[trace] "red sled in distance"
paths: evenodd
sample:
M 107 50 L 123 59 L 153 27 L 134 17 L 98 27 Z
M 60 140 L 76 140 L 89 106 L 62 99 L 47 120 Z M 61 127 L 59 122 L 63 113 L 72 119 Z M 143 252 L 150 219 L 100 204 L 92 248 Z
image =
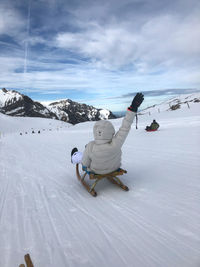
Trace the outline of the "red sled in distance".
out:
M 153 130 L 150 130 L 144 129 L 148 132 L 152 132 L 157 131 L 157 129 Z

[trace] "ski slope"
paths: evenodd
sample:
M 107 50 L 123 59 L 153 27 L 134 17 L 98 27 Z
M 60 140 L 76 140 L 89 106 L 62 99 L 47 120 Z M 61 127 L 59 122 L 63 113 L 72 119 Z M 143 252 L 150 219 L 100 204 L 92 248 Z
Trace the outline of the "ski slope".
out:
M 99 195 L 95 198 L 86 192 L 75 176 L 75 166 L 71 164 L 70 157 L 71 149 L 76 145 L 81 151 L 92 138 L 92 129 L 94 122 L 83 123 L 73 126 L 58 121 L 34 118 L 13 118 L 0 114 L 0 131 L 4 133 L 0 140 L 0 267 L 11 267 L 18 266 L 24 262 L 23 256 L 29 252 L 35 267 L 110 267 L 200 267 L 200 128 L 200 103 L 192 103 L 189 110 L 187 106 L 175 111 L 151 112 L 151 117 L 147 114 L 139 117 L 138 131 L 134 125 L 123 147 L 123 156 L 122 167 L 129 172 L 121 178 L 131 191 L 125 192 L 107 181 L 100 182 L 95 189 Z M 150 123 L 154 118 L 161 124 L 158 132 L 149 133 L 144 131 L 145 126 Z M 112 121 L 117 130 L 120 126 L 122 118 Z M 36 130 L 46 129 L 39 134 L 31 134 L 32 128 Z

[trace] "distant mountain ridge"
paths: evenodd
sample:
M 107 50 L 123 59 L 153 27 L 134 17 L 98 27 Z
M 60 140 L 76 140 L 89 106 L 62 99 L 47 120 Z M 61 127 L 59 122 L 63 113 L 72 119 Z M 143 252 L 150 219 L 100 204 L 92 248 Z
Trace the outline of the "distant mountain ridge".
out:
M 57 115 L 57 117 L 61 120 L 70 122 L 74 124 L 81 122 L 90 121 L 95 121 L 105 119 L 111 119 L 116 118 L 116 116 L 112 114 L 112 112 L 106 109 L 98 109 L 92 106 L 84 104 L 81 104 L 77 102 L 68 99 L 64 100 L 62 100 L 55 102 L 51 103 L 47 106 L 50 111 Z
M 158 104 L 153 105 L 141 110 L 138 115 L 142 115 L 147 113 L 151 113 L 163 111 L 172 111 L 186 107 L 190 108 L 190 105 L 196 103 L 200 103 L 200 92 L 196 92 L 198 93 L 180 95 L 175 97 L 173 97 Z
M 4 114 L 12 116 L 31 117 L 35 117 L 50 118 L 60 120 L 74 124 L 87 121 L 95 121 L 103 119 L 113 119 L 117 117 L 110 111 L 106 109 L 98 109 L 92 106 L 75 102 L 69 99 L 59 101 L 50 103 L 48 106 L 45 106 L 39 102 L 33 100 L 29 97 L 18 92 L 14 90 L 8 90 L 4 88 L 0 90 L 0 112 Z

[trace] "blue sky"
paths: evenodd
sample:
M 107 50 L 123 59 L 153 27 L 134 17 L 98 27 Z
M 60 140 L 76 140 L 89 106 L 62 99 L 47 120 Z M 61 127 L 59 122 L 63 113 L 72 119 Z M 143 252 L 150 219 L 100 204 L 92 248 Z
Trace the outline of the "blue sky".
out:
M 166 1 L 154 0 L 70 0 L 0 0 L 0 88 L 15 89 L 30 96 L 35 100 L 52 100 L 66 98 L 100 107 L 108 108 L 112 110 L 120 110 L 130 102 L 133 93 L 140 91 L 145 92 L 159 89 L 160 95 L 168 95 L 167 89 L 183 89 L 200 89 L 200 0 L 170 0 Z

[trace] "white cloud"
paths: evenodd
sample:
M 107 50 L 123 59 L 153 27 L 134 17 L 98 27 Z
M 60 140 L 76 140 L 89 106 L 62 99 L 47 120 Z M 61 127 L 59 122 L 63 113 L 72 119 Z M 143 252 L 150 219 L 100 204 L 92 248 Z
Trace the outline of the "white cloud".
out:
M 106 66 L 110 68 L 114 68 L 119 67 L 125 64 L 129 63 L 130 57 L 135 58 L 137 54 L 136 47 L 136 38 L 138 37 L 133 35 L 125 29 L 118 27 L 110 26 L 106 28 L 101 27 L 98 25 L 93 24 L 91 28 L 86 30 L 81 33 L 62 33 L 58 34 L 56 39 L 56 43 L 60 48 L 69 49 L 73 51 L 79 52 L 85 56 L 89 56 L 94 63 L 98 61 L 98 66 Z
M 94 69 L 92 64 L 76 65 L 65 64 L 65 66 L 61 64 L 57 63 L 57 69 L 52 70 L 51 66 L 49 66 L 49 70 L 43 71 L 38 71 L 23 73 L 16 73 L 17 68 L 23 68 L 24 61 L 16 57 L 11 60 L 10 58 L 0 58 L 0 60 L 5 64 L 0 66 L 0 72 L 4 74 L 0 76 L 0 87 L 15 88 L 24 89 L 30 92 L 36 92 L 47 93 L 56 91 L 57 93 L 64 92 L 68 90 L 82 91 L 87 93 L 111 96 L 117 96 L 126 93 L 141 90 L 145 91 L 165 88 L 194 88 L 198 86 L 199 82 L 199 73 L 198 69 L 186 70 L 166 71 L 156 75 L 150 75 L 146 73 L 134 73 L 132 70 L 128 71 L 114 71 L 116 72 L 100 69 Z M 40 66 L 40 62 L 29 61 L 29 67 Z M 48 65 L 51 63 L 45 63 Z
M 192 15 L 186 18 L 180 18 L 168 15 L 154 18 L 146 23 L 143 27 L 141 32 L 142 42 L 146 45 L 143 45 L 144 50 L 145 54 L 149 54 L 147 52 L 150 48 L 151 54 L 150 59 L 166 60 L 170 58 L 174 58 L 175 60 L 181 57 L 186 60 L 188 56 L 198 55 L 200 51 L 200 47 L 198 44 L 200 41 L 200 18 L 194 17 Z
M 200 39 L 200 19 L 199 9 L 185 10 L 184 15 L 178 13 L 179 8 L 172 12 L 167 6 L 165 11 L 156 9 L 159 5 L 154 0 L 150 4 L 146 2 L 130 1 L 103 1 L 103 5 L 94 1 L 94 6 L 91 2 L 85 1 L 78 4 L 74 2 L 69 10 L 67 5 L 63 3 L 62 9 L 72 12 L 74 16 L 67 17 L 61 33 L 59 27 L 65 20 L 65 16 L 50 23 L 51 17 L 44 17 L 44 10 L 40 10 L 41 14 L 35 17 L 35 9 L 39 2 L 32 5 L 30 15 L 30 35 L 27 30 L 27 13 L 23 18 L 14 7 L 6 8 L 0 5 L 0 34 L 7 34 L 13 37 L 18 44 L 13 46 L 12 42 L 7 44 L 7 54 L 0 56 L 0 87 L 17 88 L 44 93 L 57 93 L 69 90 L 83 91 L 91 94 L 96 93 L 101 97 L 106 96 L 114 96 L 139 90 L 152 90 L 166 88 L 199 87 L 200 79 L 199 71 Z M 50 9 L 52 15 L 62 1 L 51 0 Z M 51 32 L 51 26 L 54 22 L 55 26 Z M 170 5 L 170 1 L 164 3 Z M 45 0 L 41 0 L 44 4 Z M 68 22 L 73 17 L 72 21 Z
M 0 34 L 6 34 L 16 36 L 24 27 L 24 23 L 23 19 L 16 10 L 11 7 L 8 8 L 2 5 L 0 5 Z
M 12 73 L 16 71 L 17 69 L 22 68 L 23 64 L 24 64 L 24 60 L 22 58 L 18 57 L 13 57 L 15 58 L 11 57 L 5 56 L 0 56 L 0 63 L 1 61 L 0 68 L 0 73 L 3 75 L 8 75 L 8 76 Z
M 56 36 L 56 45 L 61 48 L 78 52 L 79 54 L 90 58 L 91 62 L 96 63 L 97 67 L 101 66 L 110 69 L 116 69 L 130 64 L 134 65 L 137 71 L 149 71 L 157 65 L 166 64 L 166 68 L 170 64 L 171 69 L 178 66 L 186 61 L 194 63 L 194 61 L 200 53 L 200 15 L 198 18 L 196 14 L 191 14 L 184 18 L 180 18 L 174 15 L 163 15 L 152 18 L 144 23 L 137 31 L 130 28 L 130 23 L 112 24 L 101 26 L 96 23 L 89 23 L 86 28 L 79 32 L 72 33 L 68 32 L 60 33 Z

